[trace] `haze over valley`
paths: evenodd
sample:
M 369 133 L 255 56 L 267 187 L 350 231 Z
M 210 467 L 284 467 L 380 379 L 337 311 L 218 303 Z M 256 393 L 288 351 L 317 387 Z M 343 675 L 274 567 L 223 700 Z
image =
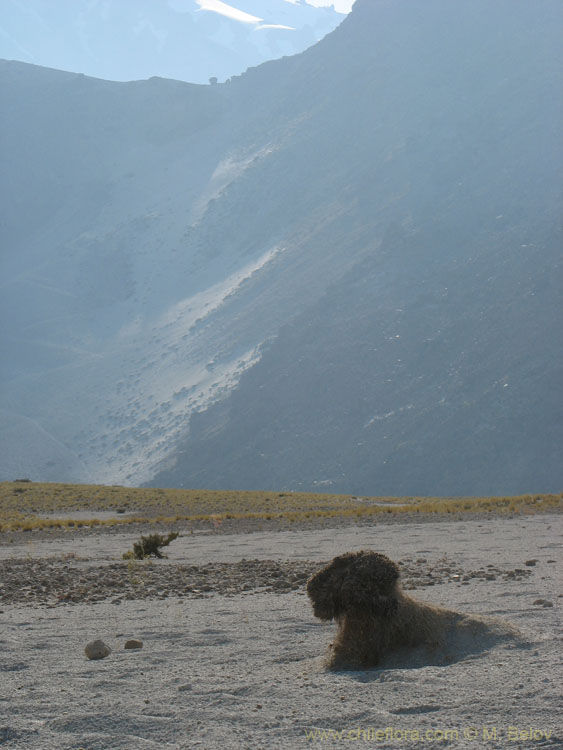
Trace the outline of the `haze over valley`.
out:
M 245 0 L 226 3 L 219 0 L 56 0 L 24 0 L 5 0 L 0 25 L 0 57 L 84 74 L 108 80 L 127 81 L 149 78 L 155 76 L 205 84 L 212 78 L 225 80 L 267 60 L 301 52 L 321 39 L 341 22 L 353 4 L 353 0 L 340 0 L 330 7 L 322 0 L 307 2 L 303 0 Z

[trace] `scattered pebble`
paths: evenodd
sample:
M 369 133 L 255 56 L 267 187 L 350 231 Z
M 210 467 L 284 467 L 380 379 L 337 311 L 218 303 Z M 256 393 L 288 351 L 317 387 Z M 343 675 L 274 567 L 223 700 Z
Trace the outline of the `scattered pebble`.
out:
M 186 565 L 165 561 L 116 562 L 104 565 L 85 565 L 83 560 L 57 557 L 31 559 L 13 558 L 2 561 L 0 589 L 0 605 L 21 604 L 54 606 L 80 604 L 93 605 L 104 600 L 118 606 L 127 601 L 145 599 L 165 599 L 169 597 L 203 598 L 216 594 L 232 596 L 263 591 L 281 594 L 297 591 L 304 593 L 307 579 L 327 562 L 306 561 L 242 560 L 233 563 L 219 562 L 197 565 Z M 402 586 L 407 591 L 448 583 L 463 585 L 476 582 L 502 581 L 520 581 L 532 575 L 532 568 L 503 569 L 489 564 L 479 570 L 466 570 L 444 556 L 435 562 L 406 558 L 400 562 Z
M 128 640 L 127 640 L 124 646 L 125 649 L 141 649 L 143 648 L 143 644 L 142 640 L 138 639 L 130 639 Z
M 93 660 L 102 659 L 107 657 L 111 652 L 111 648 L 101 640 L 96 640 L 87 644 L 84 650 L 85 654 L 89 660 Z
M 545 608 L 549 607 L 553 607 L 553 603 L 550 600 L 542 599 L 541 598 L 536 600 L 533 603 L 533 605 L 542 606 Z

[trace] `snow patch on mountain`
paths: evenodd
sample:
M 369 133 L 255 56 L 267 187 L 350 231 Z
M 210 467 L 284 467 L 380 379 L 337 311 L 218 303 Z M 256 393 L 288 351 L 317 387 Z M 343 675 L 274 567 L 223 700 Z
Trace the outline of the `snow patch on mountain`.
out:
M 196 0 L 197 5 L 203 10 L 211 11 L 223 16 L 243 23 L 252 24 L 259 24 L 263 19 L 240 10 L 219 0 Z

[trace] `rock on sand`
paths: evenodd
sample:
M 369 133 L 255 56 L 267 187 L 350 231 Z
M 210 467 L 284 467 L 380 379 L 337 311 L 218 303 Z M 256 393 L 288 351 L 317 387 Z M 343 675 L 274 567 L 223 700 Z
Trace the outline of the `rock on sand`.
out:
M 101 640 L 96 640 L 87 644 L 84 650 L 87 658 L 93 660 L 98 659 L 102 659 L 108 656 L 111 652 L 111 648 Z

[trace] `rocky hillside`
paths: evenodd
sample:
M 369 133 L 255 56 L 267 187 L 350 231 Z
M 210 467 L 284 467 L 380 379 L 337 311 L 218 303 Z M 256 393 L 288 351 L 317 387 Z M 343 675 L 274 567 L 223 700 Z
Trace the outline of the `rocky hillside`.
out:
M 360 494 L 496 494 L 559 490 L 563 479 L 560 460 L 562 376 L 560 174 L 560 4 L 554 0 L 465 1 L 361 0 L 337 30 L 303 54 L 264 64 L 222 85 L 196 86 L 161 80 L 120 85 L 13 63 L 0 69 L 6 111 L 1 128 L 9 168 L 3 173 L 6 247 L 2 301 L 4 368 L 1 403 L 4 432 L 2 477 L 27 474 L 33 478 L 219 488 L 323 489 Z

